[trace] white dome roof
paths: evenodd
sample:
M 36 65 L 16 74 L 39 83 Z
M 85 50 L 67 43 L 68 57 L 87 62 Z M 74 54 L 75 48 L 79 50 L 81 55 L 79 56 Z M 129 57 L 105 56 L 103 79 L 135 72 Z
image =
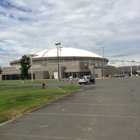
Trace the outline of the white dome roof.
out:
M 59 57 L 69 57 L 67 56 L 74 57 L 97 57 L 102 58 L 102 57 L 96 54 L 89 51 L 84 50 L 75 48 L 68 48 L 62 47 L 58 50 L 60 50 L 59 53 Z M 56 47 L 54 48 L 48 49 L 37 51 L 30 54 L 35 55 L 34 58 L 45 57 L 57 57 L 57 48 Z

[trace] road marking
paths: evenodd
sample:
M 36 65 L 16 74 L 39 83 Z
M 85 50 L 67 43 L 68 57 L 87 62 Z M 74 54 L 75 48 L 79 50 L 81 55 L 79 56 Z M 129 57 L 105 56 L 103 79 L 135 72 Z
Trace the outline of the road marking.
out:
M 41 127 L 47 127 L 47 125 L 43 126 L 38 126 Z
M 23 137 L 36 138 L 50 139 L 54 139 L 67 140 L 92 140 L 94 139 L 89 139 L 85 138 L 87 139 L 77 138 L 64 137 L 60 137 L 48 136 L 44 136 L 30 135 L 26 135 L 12 134 L 0 134 L 0 136 L 9 136 L 13 137 L 11 136 L 16 137 Z
M 58 115 L 71 116 L 81 116 L 94 117 L 107 117 L 120 118 L 129 118 L 140 119 L 140 117 L 134 116 L 124 116 L 110 115 L 98 115 L 84 114 L 69 114 L 55 113 L 28 113 L 26 114 L 35 115 Z
M 52 104 L 63 104 L 74 105 L 72 104 L 77 105 L 85 105 L 83 106 L 88 105 L 90 105 L 93 106 L 91 105 L 95 106 L 93 105 L 98 106 L 136 106 L 136 107 L 140 106 L 140 105 L 136 105 L 126 104 L 92 104 L 78 103 L 49 103 Z M 76 100 L 74 101 L 78 101 L 80 100 Z
M 91 128 L 83 128 L 83 130 L 91 130 Z
M 86 89 L 84 89 L 80 89 L 77 91 L 82 91 Z

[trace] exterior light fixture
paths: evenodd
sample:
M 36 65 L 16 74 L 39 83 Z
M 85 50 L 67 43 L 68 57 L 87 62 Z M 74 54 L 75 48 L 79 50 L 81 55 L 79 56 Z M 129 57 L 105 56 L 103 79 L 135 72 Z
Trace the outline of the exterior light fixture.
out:
M 57 43 L 55 44 L 57 47 L 57 58 L 58 62 L 57 60 L 58 66 L 58 81 L 60 81 L 60 77 L 59 66 L 59 51 L 61 43 Z

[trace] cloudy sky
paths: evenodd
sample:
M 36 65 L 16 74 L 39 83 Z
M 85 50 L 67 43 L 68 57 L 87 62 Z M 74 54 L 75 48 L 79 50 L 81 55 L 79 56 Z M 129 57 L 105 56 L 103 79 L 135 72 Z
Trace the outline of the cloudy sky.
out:
M 135 65 L 140 65 L 140 0 L 0 0 L 0 66 L 4 67 L 9 66 L 9 61 L 14 60 L 25 54 L 27 54 L 37 50 L 51 48 L 55 46 L 54 44 L 60 42 L 63 47 L 70 47 L 82 49 L 86 50 L 91 51 L 99 55 L 103 56 L 103 48 L 104 46 L 104 57 L 109 59 L 109 65 L 119 66 L 126 65 L 131 65 L 126 61 L 136 60 Z

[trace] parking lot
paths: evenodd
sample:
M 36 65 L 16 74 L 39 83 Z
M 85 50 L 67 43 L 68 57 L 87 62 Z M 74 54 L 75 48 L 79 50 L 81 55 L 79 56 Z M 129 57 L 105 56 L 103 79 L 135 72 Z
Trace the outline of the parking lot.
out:
M 74 93 L 65 96 L 55 101 L 40 108 L 30 112 L 9 122 L 4 124 L 0 126 L 0 140 L 140 140 L 140 81 L 140 77 L 127 77 L 125 78 L 111 78 L 97 79 L 96 84 L 92 84 L 84 85 L 82 89 Z M 48 84 L 47 86 L 53 86 L 57 85 L 70 84 L 68 83 L 61 82 L 57 83 Z M 74 81 L 74 85 L 78 85 L 78 82 Z

